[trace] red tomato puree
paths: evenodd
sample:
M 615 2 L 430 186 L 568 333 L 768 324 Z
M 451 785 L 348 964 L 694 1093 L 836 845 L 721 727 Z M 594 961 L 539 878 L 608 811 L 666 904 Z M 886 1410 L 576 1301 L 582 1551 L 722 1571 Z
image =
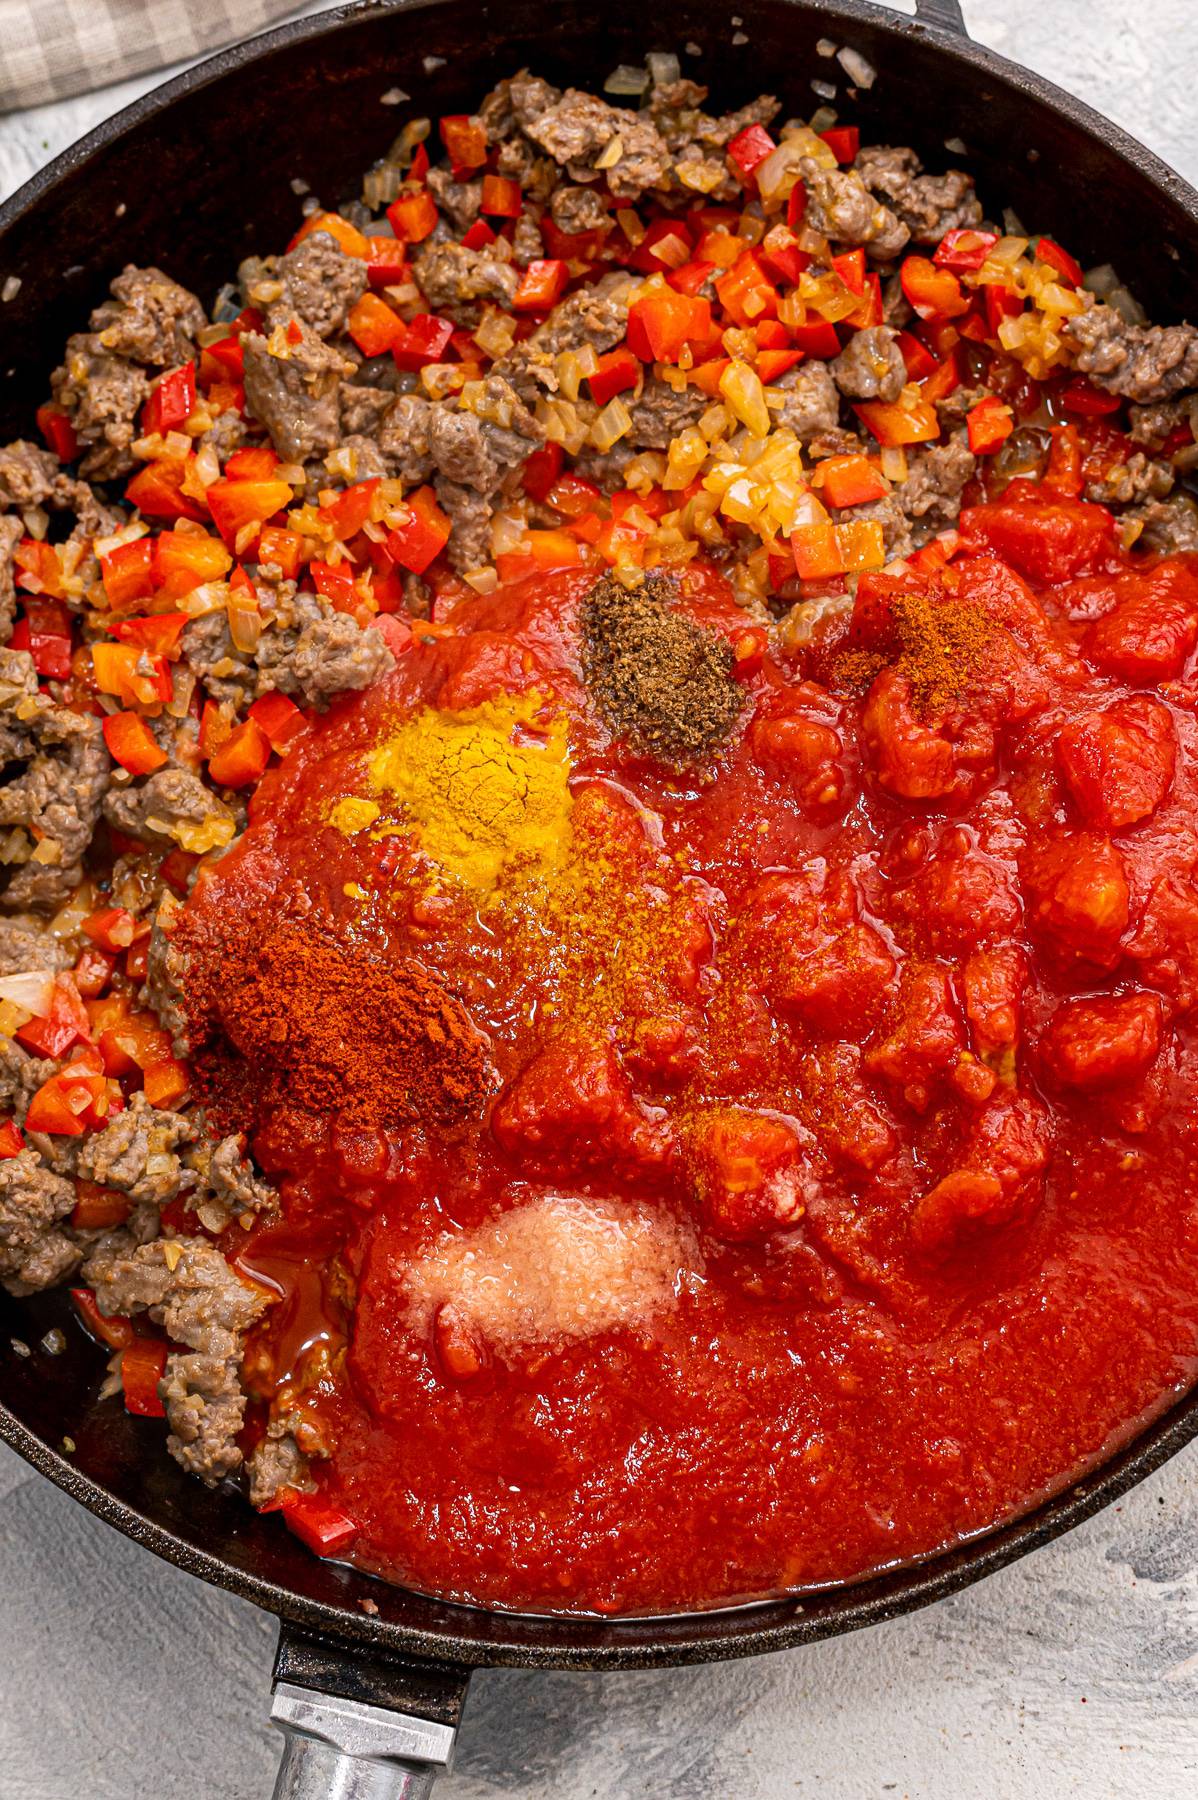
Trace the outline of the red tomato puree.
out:
M 258 908 L 299 890 L 345 937 L 379 955 L 415 958 L 460 1001 L 487 1043 L 487 1095 L 467 1116 L 371 1130 L 283 1105 L 256 1124 L 255 1152 L 281 1188 L 283 1219 L 240 1238 L 236 1265 L 278 1296 L 246 1362 L 257 1399 L 298 1432 L 324 1499 L 358 1528 L 349 1556 L 361 1567 L 434 1594 L 516 1608 L 627 1612 L 705 1607 L 835 1582 L 927 1554 L 1015 1515 L 1101 1457 L 1194 1378 L 1198 1345 L 1195 1001 L 1198 997 L 1198 689 L 1185 678 L 1198 633 L 1198 571 L 1186 557 L 1151 563 L 1119 552 L 1102 508 L 1044 498 L 1017 482 L 1003 501 L 964 514 L 961 552 L 945 569 L 862 577 L 852 612 L 824 620 L 807 643 L 770 653 L 717 574 L 693 567 L 680 578 L 679 611 L 734 644 L 745 704 L 732 742 L 708 762 L 670 770 L 615 739 L 582 684 L 576 611 L 594 576 L 570 569 L 458 603 L 449 625 L 415 636 L 388 679 L 319 720 L 256 795 L 246 835 L 201 881 L 189 907 L 232 941 Z M 457 732 L 485 745 L 422 814 L 421 785 Z M 500 739 L 521 754 L 494 791 L 477 770 Z

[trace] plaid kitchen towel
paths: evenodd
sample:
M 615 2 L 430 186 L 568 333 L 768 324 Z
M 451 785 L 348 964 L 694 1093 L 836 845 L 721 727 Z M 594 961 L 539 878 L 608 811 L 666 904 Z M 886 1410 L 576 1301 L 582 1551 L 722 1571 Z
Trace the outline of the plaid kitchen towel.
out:
M 300 9 L 302 0 L 0 0 L 0 112 L 33 106 L 61 99 L 192 58 L 252 34 Z

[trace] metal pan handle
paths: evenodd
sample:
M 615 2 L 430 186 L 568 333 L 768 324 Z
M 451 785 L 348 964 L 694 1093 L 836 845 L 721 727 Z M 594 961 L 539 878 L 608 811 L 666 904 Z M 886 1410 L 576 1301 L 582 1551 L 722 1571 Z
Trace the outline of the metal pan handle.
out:
M 916 0 L 916 15 L 922 23 L 967 38 L 968 34 L 959 0 Z
M 457 1666 L 402 1662 L 333 1640 L 308 1635 L 283 1622 L 276 1659 L 271 1719 L 284 1735 L 284 1748 L 274 1790 L 274 1800 L 428 1800 L 438 1775 L 450 1767 L 470 1671 Z

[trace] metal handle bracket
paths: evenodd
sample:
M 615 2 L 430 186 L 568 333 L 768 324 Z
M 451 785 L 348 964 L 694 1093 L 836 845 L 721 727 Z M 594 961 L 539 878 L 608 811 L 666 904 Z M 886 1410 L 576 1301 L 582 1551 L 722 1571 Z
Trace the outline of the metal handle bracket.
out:
M 916 0 L 916 15 L 923 24 L 951 32 L 962 37 L 969 37 L 959 0 Z
M 454 1726 L 280 1682 L 275 1689 L 270 1719 L 284 1734 L 285 1746 L 275 1786 L 275 1800 L 427 1800 L 438 1774 L 450 1767 L 457 1734 Z

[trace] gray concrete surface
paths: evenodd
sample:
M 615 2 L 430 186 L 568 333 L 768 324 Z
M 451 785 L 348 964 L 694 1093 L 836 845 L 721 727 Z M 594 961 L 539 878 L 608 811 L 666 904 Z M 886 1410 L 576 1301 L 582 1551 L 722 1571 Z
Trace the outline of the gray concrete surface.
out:
M 708 1670 L 604 1677 L 491 1674 L 476 1679 L 456 1772 L 441 1788 L 445 1800 L 726 1800 L 818 1795 L 824 1800 L 1065 1800 L 1184 1800 L 1198 1780 L 1198 1447 L 1105 1515 L 979 1588 L 909 1620 L 811 1649 Z M 86 1515 L 7 1452 L 0 1452 L 0 1800 L 260 1800 L 270 1792 L 278 1748 L 265 1719 L 274 1627 L 264 1616 L 153 1560 Z M 1180 0 L 965 0 L 973 34 L 1084 95 L 1198 180 L 1193 92 L 1198 83 L 1198 5 Z M 0 120 L 0 189 L 7 193 L 45 160 L 148 83 Z

